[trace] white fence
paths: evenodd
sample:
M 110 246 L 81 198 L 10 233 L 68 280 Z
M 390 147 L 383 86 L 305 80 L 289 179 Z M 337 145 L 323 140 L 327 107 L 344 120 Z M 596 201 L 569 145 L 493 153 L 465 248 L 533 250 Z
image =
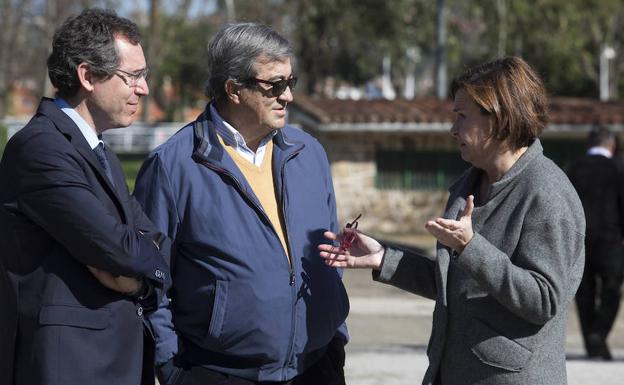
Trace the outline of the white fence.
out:
M 103 140 L 117 153 L 136 154 L 147 153 L 165 141 L 186 124 L 174 122 L 168 123 L 151 123 L 137 122 L 130 126 L 130 127 L 106 130 L 103 134 Z M 9 138 L 22 128 L 27 122 L 8 121 L 4 123 L 8 128 L 8 136 Z

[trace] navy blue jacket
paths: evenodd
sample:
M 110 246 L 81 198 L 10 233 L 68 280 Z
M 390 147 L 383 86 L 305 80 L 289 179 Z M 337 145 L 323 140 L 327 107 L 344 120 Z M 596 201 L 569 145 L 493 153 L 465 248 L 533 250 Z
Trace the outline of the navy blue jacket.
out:
M 0 372 L 0 384 L 39 385 L 136 385 L 140 383 L 153 383 L 153 349 L 144 349 L 144 330 L 143 308 L 134 299 L 111 290 L 100 284 L 87 269 L 86 264 L 113 274 L 149 279 L 158 296 L 165 291 L 170 282 L 166 260 L 168 256 L 168 242 L 162 243 L 163 251 L 158 250 L 153 241 L 162 242 L 166 237 L 155 228 L 143 213 L 140 206 L 129 194 L 118 159 L 109 151 L 109 160 L 115 184 L 111 184 L 92 150 L 74 122 L 49 99 L 44 99 L 33 119 L 8 142 L 0 166 L 0 279 L 2 285 L 0 327 L 3 331 L 0 341 L 1 361 L 15 359 L 11 369 Z
M 182 360 L 192 365 L 200 365 L 222 372 L 258 381 L 284 381 L 292 378 L 313 364 L 333 337 L 339 333 L 347 340 L 345 321 L 348 312 L 348 300 L 339 271 L 326 266 L 318 255 L 317 244 L 324 242 L 323 231 L 337 229 L 334 193 L 326 154 L 317 140 L 297 128 L 286 126 L 274 136 L 273 167 L 276 193 L 283 212 L 292 265 L 289 261 L 275 230 L 245 178 L 219 142 L 209 114 L 205 112 L 194 122 L 183 128 L 148 157 L 138 176 L 135 195 L 157 227 L 168 234 L 173 243 L 171 255 L 173 285 L 170 305 L 160 309 L 150 317 L 157 339 L 157 363 L 167 362 L 179 349 Z

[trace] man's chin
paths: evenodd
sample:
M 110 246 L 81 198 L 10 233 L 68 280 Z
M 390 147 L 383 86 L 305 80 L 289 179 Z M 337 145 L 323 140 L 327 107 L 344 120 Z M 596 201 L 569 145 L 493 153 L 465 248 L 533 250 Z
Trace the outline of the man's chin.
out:
M 274 120 L 274 121 L 272 125 L 273 129 L 275 130 L 283 128 L 286 124 L 286 122 L 285 118 L 281 118 Z
M 131 114 L 133 115 L 128 116 L 123 119 L 120 119 L 117 123 L 116 128 L 122 128 L 127 127 L 133 124 L 136 120 L 136 114 Z
M 127 122 L 115 122 L 110 125 L 106 130 L 116 129 L 125 128 L 129 126 L 133 123 L 133 121 L 129 123 Z

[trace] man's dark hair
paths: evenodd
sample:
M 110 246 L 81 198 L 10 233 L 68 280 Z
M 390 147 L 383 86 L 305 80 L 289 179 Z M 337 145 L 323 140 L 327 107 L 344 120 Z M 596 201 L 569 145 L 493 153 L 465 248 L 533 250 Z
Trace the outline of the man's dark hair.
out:
M 77 74 L 77 67 L 83 62 L 89 64 L 90 68 L 96 79 L 105 79 L 111 77 L 118 68 L 120 59 L 114 43 L 116 38 L 123 38 L 133 44 L 140 44 L 140 36 L 136 24 L 126 18 L 118 17 L 114 11 L 95 8 L 85 10 L 77 16 L 68 18 L 55 32 L 52 45 L 52 52 L 47 61 L 48 72 L 51 82 L 58 91 L 58 95 L 62 97 L 73 97 L 81 87 Z
M 606 127 L 600 125 L 599 127 L 592 129 L 588 135 L 587 140 L 587 144 L 588 148 L 599 146 L 605 146 L 611 141 L 615 139 L 615 134 L 610 130 Z

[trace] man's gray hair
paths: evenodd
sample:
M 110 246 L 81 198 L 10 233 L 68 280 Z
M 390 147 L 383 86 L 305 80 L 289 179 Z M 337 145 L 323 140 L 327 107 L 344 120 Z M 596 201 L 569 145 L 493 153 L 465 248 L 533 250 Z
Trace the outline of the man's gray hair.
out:
M 288 41 L 272 29 L 265 25 L 254 23 L 230 23 L 223 26 L 212 39 L 208 46 L 208 62 L 209 76 L 205 91 L 207 96 L 218 103 L 224 102 L 227 98 L 224 86 L 226 81 L 230 79 L 241 86 L 257 75 L 253 66 L 257 59 L 261 58 L 268 61 L 280 61 L 291 58 L 292 50 Z

